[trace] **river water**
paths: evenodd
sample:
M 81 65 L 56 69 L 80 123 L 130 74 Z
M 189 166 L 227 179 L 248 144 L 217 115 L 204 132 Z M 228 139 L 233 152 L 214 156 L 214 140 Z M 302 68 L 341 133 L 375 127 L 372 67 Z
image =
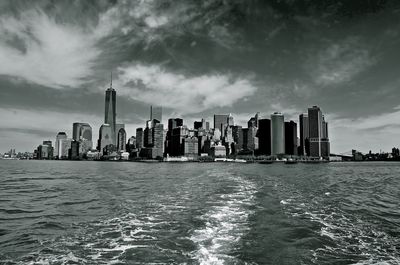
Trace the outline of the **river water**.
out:
M 0 264 L 400 264 L 400 163 L 336 163 L 287 165 L 283 164 L 261 165 L 257 164 L 193 163 L 158 163 L 43 161 L 10 161 L 0 160 Z

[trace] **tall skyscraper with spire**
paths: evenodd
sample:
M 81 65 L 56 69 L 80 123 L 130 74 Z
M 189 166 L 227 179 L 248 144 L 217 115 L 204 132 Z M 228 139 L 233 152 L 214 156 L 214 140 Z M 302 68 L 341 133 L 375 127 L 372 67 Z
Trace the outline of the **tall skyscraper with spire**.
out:
M 116 145 L 116 131 L 115 133 L 116 127 L 116 92 L 114 88 L 112 86 L 112 72 L 111 74 L 111 78 L 110 87 L 106 90 L 105 95 L 105 113 L 104 124 L 109 124 L 111 129 L 111 134 L 112 144 Z

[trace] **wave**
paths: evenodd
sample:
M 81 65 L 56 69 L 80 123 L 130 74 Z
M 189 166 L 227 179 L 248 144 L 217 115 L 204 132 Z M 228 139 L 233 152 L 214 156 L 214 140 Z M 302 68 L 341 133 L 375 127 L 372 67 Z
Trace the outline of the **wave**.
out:
M 340 260 L 347 264 L 400 264 L 400 256 L 398 250 L 400 246 L 396 238 L 384 231 L 382 225 L 368 219 L 364 216 L 359 216 L 354 213 L 349 213 L 341 209 L 338 205 L 327 203 L 322 196 L 311 201 L 307 201 L 300 196 L 294 196 L 291 198 L 281 200 L 281 204 L 287 214 L 293 217 L 317 223 L 319 228 L 319 239 L 323 244 L 321 247 L 311 250 L 312 258 L 311 262 L 315 264 L 331 264 L 332 258 Z M 330 194 L 325 194 L 325 196 L 330 196 Z

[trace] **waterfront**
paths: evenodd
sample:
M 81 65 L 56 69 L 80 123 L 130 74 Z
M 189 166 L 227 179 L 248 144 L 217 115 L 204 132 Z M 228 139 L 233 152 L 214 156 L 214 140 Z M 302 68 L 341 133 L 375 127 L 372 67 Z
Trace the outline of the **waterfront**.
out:
M 379 162 L 375 163 L 331 163 L 286 165 L 282 163 L 267 165 L 258 164 L 190 163 L 175 164 L 171 163 L 115 163 L 72 161 L 18 161 L 2 160 L 0 164 L 0 262 L 6 264 L 355 264 L 400 264 L 400 199 L 400 164 Z

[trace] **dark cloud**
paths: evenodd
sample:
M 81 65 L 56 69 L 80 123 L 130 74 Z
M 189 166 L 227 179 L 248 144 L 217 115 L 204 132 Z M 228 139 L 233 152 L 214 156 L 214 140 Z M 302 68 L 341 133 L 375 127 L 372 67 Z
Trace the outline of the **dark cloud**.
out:
M 258 111 L 266 115 L 275 110 L 286 112 L 291 118 L 296 111 L 303 112 L 311 105 L 317 104 L 334 119 L 363 121 L 378 114 L 393 116 L 398 103 L 400 81 L 399 77 L 400 5 L 399 1 L 331 0 L 277 0 L 265 1 L 257 0 L 241 1 L 237 0 L 191 1 L 186 0 L 134 1 L 9 1 L 0 2 L 0 108 L 30 110 L 35 113 L 72 114 L 81 113 L 86 117 L 95 117 L 101 121 L 103 115 L 104 89 L 108 86 L 110 70 L 114 73 L 114 82 L 118 95 L 118 118 L 126 123 L 139 124 L 148 117 L 148 106 L 153 103 L 163 105 L 165 115 L 182 115 L 189 120 L 203 116 L 210 117 L 215 113 L 254 113 Z M 340 134 L 338 141 L 349 143 L 352 136 Z M 389 138 L 384 144 L 392 145 Z M 159 99 L 153 95 L 165 95 Z

